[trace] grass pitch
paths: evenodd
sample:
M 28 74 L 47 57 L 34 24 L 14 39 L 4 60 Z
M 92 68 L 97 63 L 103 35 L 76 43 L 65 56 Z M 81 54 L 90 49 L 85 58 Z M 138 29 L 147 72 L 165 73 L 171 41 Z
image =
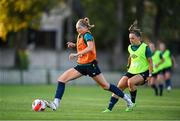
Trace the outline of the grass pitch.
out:
M 121 98 L 111 113 L 100 113 L 108 106 L 109 100 L 111 93 L 103 90 L 97 86 L 66 86 L 66 88 L 64 96 L 59 109 L 54 112 L 47 108 L 44 112 L 34 112 L 31 108 L 31 104 L 33 100 L 39 98 L 43 99 L 52 100 L 54 96 L 56 85 L 23 85 L 25 86 L 19 85 L 0 85 L 0 119 L 3 120 L 180 120 L 180 89 L 174 89 L 170 92 L 165 91 L 164 96 L 160 97 L 154 96 L 153 90 L 149 88 L 142 87 L 138 89 L 137 101 L 137 105 L 133 112 L 125 112 L 126 104 Z

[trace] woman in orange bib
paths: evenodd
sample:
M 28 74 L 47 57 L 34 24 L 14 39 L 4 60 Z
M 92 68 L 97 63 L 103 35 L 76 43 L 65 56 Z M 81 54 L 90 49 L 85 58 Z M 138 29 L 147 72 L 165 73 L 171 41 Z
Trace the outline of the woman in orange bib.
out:
M 90 25 L 88 17 L 83 19 L 79 19 L 77 23 L 76 24 L 76 29 L 78 33 L 77 42 L 76 44 L 71 42 L 68 42 L 67 44 L 69 48 L 77 47 L 77 53 L 71 53 L 69 56 L 69 60 L 73 60 L 73 59 L 77 58 L 77 66 L 74 67 L 69 69 L 62 74 L 58 79 L 58 84 L 55 96 L 54 101 L 51 102 L 47 101 L 44 100 L 47 106 L 48 107 L 54 110 L 55 110 L 58 108 L 65 89 L 65 85 L 68 81 L 73 80 L 80 77 L 84 75 L 87 75 L 91 77 L 95 81 L 105 90 L 107 90 L 114 93 L 126 101 L 128 107 L 134 106 L 133 105 L 130 98 L 114 85 L 113 84 L 109 84 L 104 77 L 99 68 L 96 59 L 96 53 L 95 42 L 90 30 L 95 25 Z

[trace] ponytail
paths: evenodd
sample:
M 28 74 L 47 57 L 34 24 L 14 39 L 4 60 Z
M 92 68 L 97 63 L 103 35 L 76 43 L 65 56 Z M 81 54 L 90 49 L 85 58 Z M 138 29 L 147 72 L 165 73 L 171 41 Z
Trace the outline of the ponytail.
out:
M 77 20 L 79 21 L 76 23 L 82 25 L 80 26 L 85 26 L 89 29 L 93 28 L 94 26 L 95 28 L 95 25 L 91 25 L 90 22 L 89 18 L 86 17 L 82 19 Z
M 129 30 L 129 32 L 134 34 L 139 37 L 141 37 L 141 33 L 142 33 L 138 27 L 137 28 L 138 21 L 136 19 L 131 26 L 130 26 L 128 30 Z
M 140 30 L 140 28 L 138 28 L 138 22 L 136 19 L 131 26 L 130 26 L 128 30 L 129 30 L 129 32 L 134 34 L 139 37 L 141 37 L 141 41 L 147 44 L 149 44 L 151 42 L 149 38 L 145 33 Z

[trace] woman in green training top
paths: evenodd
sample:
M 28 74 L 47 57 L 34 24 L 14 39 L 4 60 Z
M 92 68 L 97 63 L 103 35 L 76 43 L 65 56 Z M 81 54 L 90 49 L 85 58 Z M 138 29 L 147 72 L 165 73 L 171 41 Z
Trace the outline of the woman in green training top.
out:
M 162 55 L 164 59 L 164 63 L 161 65 L 162 71 L 164 75 L 165 82 L 167 90 L 170 91 L 172 89 L 171 78 L 172 67 L 175 67 L 176 65 L 175 60 L 170 51 L 171 50 L 166 49 L 166 47 L 164 43 L 162 42 L 160 42 L 159 45 L 159 49 L 162 53 Z
M 164 81 L 162 70 L 162 66 L 160 65 L 162 65 L 164 61 L 164 57 L 163 59 L 161 51 L 157 50 L 156 49 L 154 44 L 152 43 L 150 43 L 149 46 L 152 52 L 152 56 L 153 66 L 152 78 L 150 79 L 149 84 L 154 90 L 156 96 L 159 96 L 157 95 L 162 96 L 163 94 L 163 86 L 164 82 L 163 79 Z
M 129 36 L 130 44 L 128 47 L 129 56 L 128 61 L 128 66 L 127 64 L 128 69 L 127 73 L 121 78 L 117 86 L 119 88 L 122 90 L 124 90 L 127 88 L 129 88 L 130 93 L 131 97 L 131 101 L 133 102 L 133 106 L 130 108 L 126 108 L 125 112 L 126 111 L 132 111 L 135 104 L 137 90 L 137 86 L 140 85 L 145 84 L 147 79 L 148 81 L 150 76 L 152 76 L 152 64 L 151 53 L 150 49 L 147 44 L 146 44 L 142 41 L 141 34 L 140 30 L 137 27 L 137 21 L 136 21 L 130 26 L 129 31 Z M 111 112 L 112 110 L 112 109 L 117 102 L 118 100 L 118 96 L 114 94 L 112 94 L 109 104 L 108 108 L 102 112 Z

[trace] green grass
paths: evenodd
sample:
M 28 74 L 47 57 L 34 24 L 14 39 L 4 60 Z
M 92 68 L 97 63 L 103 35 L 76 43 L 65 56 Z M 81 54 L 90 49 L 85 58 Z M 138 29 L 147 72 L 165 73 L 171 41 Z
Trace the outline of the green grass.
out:
M 153 91 L 149 88 L 144 88 L 142 87 L 138 89 L 137 105 L 133 112 L 125 112 L 126 105 L 124 101 L 120 99 L 119 103 L 115 107 L 112 113 L 100 113 L 107 107 L 111 93 L 103 90 L 96 86 L 67 86 L 60 108 L 55 112 L 54 112 L 47 108 L 44 112 L 35 112 L 31 110 L 31 104 L 33 100 L 37 98 L 48 99 L 48 100 L 53 99 L 54 94 L 56 87 L 55 85 L 39 85 L 35 86 L 29 85 L 22 86 L 20 85 L 12 86 L 4 85 L 0 85 L 0 119 L 3 120 L 53 120 L 67 120 L 71 119 L 76 120 L 123 120 L 127 119 L 130 120 L 155 120 L 153 119 L 160 120 L 180 120 L 180 89 L 174 89 L 169 93 L 165 91 L 163 97 L 157 97 L 153 95 Z

